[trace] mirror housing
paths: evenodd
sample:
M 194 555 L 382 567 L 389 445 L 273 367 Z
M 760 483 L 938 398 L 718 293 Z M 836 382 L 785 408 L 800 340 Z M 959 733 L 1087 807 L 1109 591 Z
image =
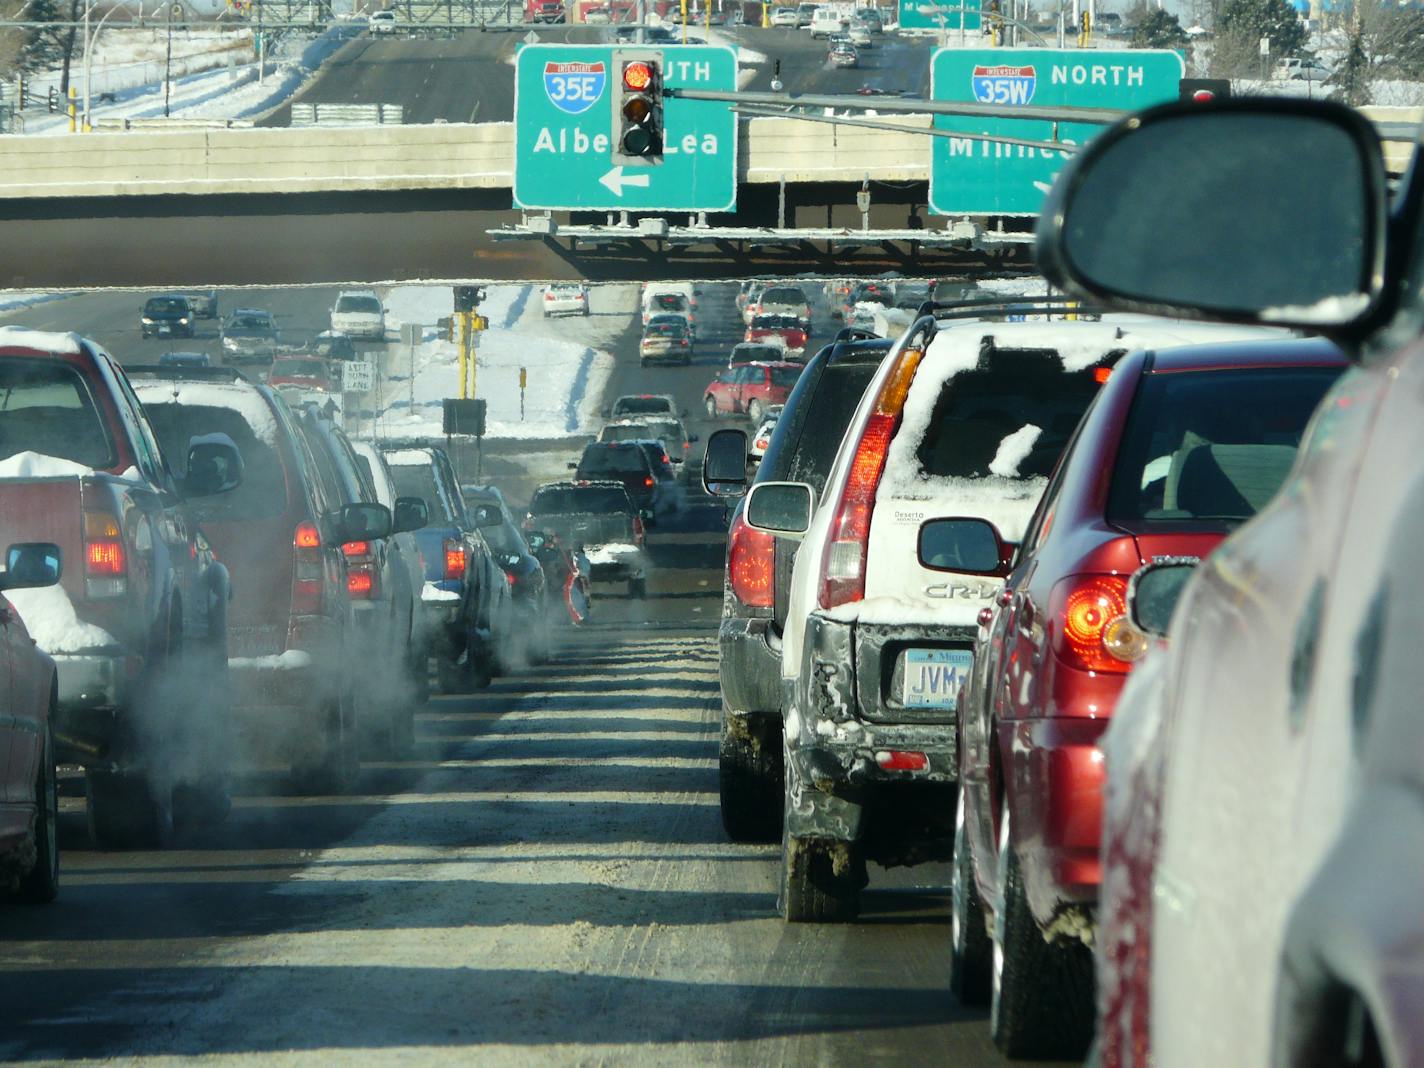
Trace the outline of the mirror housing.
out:
M 477 505 L 473 510 L 473 518 L 476 527 L 482 529 L 503 526 L 503 515 L 499 510 L 487 505 Z
M 392 532 L 393 525 L 391 512 L 384 506 L 377 503 L 361 502 L 344 505 L 332 516 L 331 533 L 327 544 L 340 545 L 350 542 L 387 538 Z
M 186 498 L 213 496 L 229 492 L 240 485 L 244 476 L 244 466 L 240 452 L 229 435 L 221 433 L 193 436 L 188 445 L 186 475 L 179 482 L 180 493 Z
M 920 565 L 929 570 L 1002 577 L 1008 575 L 1015 546 L 1005 542 L 994 524 L 978 517 L 942 517 L 930 519 L 921 524 L 917 539 L 917 558 Z
M 47 587 L 57 584 L 62 574 L 62 552 L 55 543 L 18 543 L 10 546 L 5 553 L 6 570 L 0 577 L 0 590 Z
M 714 432 L 708 439 L 703 458 L 702 484 L 707 493 L 713 496 L 738 496 L 744 492 L 748 481 L 746 472 L 748 452 L 748 436 L 744 430 L 733 428 L 724 428 Z
M 547 534 L 541 530 L 526 530 L 523 535 L 527 546 L 530 552 L 536 555 L 545 549 L 549 542 Z
M 748 492 L 743 509 L 744 522 L 752 529 L 793 540 L 800 540 L 809 528 L 815 501 L 815 492 L 809 484 L 796 482 L 766 482 L 754 484 Z
M 1156 314 L 1297 327 L 1343 339 L 1361 336 L 1384 300 L 1388 199 L 1384 164 L 1377 134 L 1364 116 L 1340 104 L 1282 98 L 1240 98 L 1230 100 L 1165 104 L 1129 116 L 1089 142 L 1061 172 L 1046 201 L 1037 227 L 1036 264 L 1053 285 L 1107 306 Z
M 429 522 L 429 511 L 427 502 L 421 497 L 405 496 L 396 499 L 393 517 L 393 533 L 412 531 L 424 528 Z
M 1201 561 L 1196 557 L 1163 557 L 1155 560 L 1136 571 L 1130 579 L 1127 594 L 1127 607 L 1129 617 L 1136 628 L 1149 636 L 1165 637 L 1174 611 L 1187 582 Z

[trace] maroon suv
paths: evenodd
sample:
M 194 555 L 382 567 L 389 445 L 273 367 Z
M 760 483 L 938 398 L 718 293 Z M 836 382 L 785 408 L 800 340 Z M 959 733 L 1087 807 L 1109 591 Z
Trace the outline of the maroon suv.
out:
M 745 414 L 753 424 L 759 424 L 768 407 L 784 404 L 804 368 L 803 364 L 785 361 L 739 363 L 719 372 L 705 390 L 704 405 L 709 419 L 729 414 Z

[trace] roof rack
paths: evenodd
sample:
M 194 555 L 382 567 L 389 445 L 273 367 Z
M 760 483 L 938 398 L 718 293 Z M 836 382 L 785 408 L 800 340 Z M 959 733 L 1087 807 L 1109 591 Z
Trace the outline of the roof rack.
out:
M 123 368 L 129 378 L 139 377 L 149 379 L 169 379 L 177 381 L 233 382 L 244 382 L 257 385 L 237 368 L 229 366 L 213 366 L 207 367 L 172 365 L 145 364 L 141 365 L 128 365 Z
M 1102 315 L 1104 308 L 1076 301 L 1062 294 L 1014 297 L 972 298 L 948 302 L 928 301 L 921 304 L 915 318 L 933 315 L 937 319 L 954 319 L 981 318 L 986 314 L 1012 314 L 1017 313 L 1037 315 L 1066 314 Z

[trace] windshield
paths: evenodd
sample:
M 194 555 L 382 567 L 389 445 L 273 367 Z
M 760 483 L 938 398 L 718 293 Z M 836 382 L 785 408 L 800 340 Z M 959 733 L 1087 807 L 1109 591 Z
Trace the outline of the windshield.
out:
M 336 312 L 343 313 L 380 314 L 382 310 L 380 301 L 373 296 L 357 295 L 344 295 L 338 299 L 336 306 Z
M 272 332 L 272 321 L 264 317 L 252 316 L 243 316 L 230 319 L 225 328 L 228 333 L 264 334 Z
M 150 315 L 159 314 L 187 314 L 189 306 L 185 298 L 152 298 L 145 304 L 145 313 Z
M 613 415 L 640 415 L 646 412 L 664 412 L 671 411 L 673 406 L 666 397 L 624 397 L 619 400 Z
M 70 461 L 93 469 L 108 469 L 117 459 L 104 421 L 84 379 L 72 368 L 60 362 L 0 357 L 0 458 L 7 458 L 26 451 Z
M 1251 517 L 1276 492 L 1292 465 L 1304 429 L 1321 398 L 1339 374 L 1334 369 L 1284 368 L 1276 369 L 1157 374 L 1147 376 L 1136 398 L 1114 471 L 1109 503 L 1109 518 L 1119 521 L 1175 522 L 1183 520 L 1241 521 Z
M 457 518 L 437 485 L 434 470 L 429 464 L 416 465 L 396 464 L 388 458 L 397 496 L 419 497 L 426 502 L 431 522 L 446 525 L 457 523 Z
M 644 439 L 653 436 L 649 427 L 644 425 L 611 425 L 604 427 L 600 434 L 600 440 L 606 442 L 630 441 Z

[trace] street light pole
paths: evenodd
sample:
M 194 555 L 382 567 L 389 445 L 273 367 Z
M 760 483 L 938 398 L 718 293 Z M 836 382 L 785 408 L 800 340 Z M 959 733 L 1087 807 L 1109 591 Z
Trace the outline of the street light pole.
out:
M 84 91 L 82 113 L 82 130 L 88 133 L 91 129 L 91 94 L 92 48 L 97 41 L 106 22 L 120 7 L 112 7 L 100 20 L 91 37 L 90 28 L 90 15 L 97 3 L 90 3 L 85 7 L 83 21 L 84 77 Z M 138 9 L 141 18 L 142 12 L 142 4 Z

